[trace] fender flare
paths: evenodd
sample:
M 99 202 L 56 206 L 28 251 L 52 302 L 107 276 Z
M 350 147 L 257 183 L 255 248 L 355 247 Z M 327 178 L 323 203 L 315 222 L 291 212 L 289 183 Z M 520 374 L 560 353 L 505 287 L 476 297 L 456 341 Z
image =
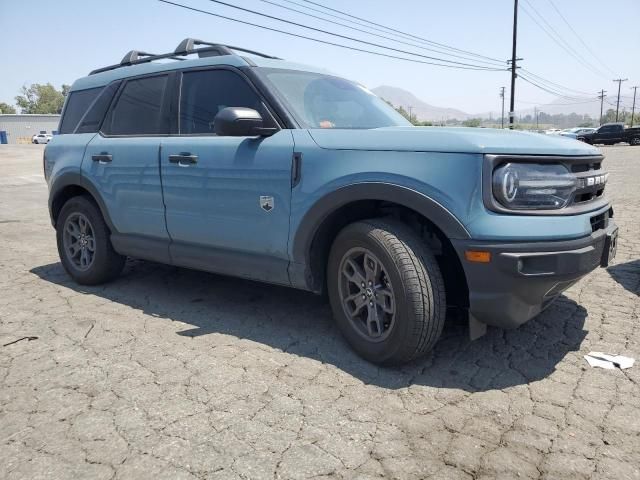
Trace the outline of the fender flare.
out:
M 66 187 L 75 186 L 80 187 L 89 192 L 96 202 L 107 225 L 112 233 L 117 233 L 102 197 L 97 188 L 78 171 L 68 171 L 61 174 L 55 179 L 51 185 L 48 203 L 49 211 L 52 224 L 55 228 L 56 219 L 54 218 L 53 203 L 57 197 Z
M 320 198 L 306 213 L 302 219 L 293 238 L 292 251 L 292 260 L 296 263 L 308 265 L 308 256 L 316 233 L 326 218 L 332 213 L 341 207 L 351 202 L 363 200 L 375 200 L 392 202 L 411 209 L 421 214 L 435 225 L 450 239 L 470 239 L 471 236 L 462 223 L 448 210 L 442 205 L 433 199 L 415 190 L 394 184 L 379 182 L 364 182 L 344 186 Z

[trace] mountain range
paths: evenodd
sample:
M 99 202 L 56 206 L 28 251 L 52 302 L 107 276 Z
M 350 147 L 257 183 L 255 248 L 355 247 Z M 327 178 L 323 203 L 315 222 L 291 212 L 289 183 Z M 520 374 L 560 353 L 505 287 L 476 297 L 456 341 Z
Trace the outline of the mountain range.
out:
M 465 120 L 471 118 L 489 118 L 489 112 L 471 114 L 458 109 L 435 106 L 423 101 L 410 92 L 398 87 L 384 85 L 371 89 L 376 95 L 390 102 L 396 107 L 402 106 L 406 111 L 411 106 L 412 112 L 419 120 L 428 121 L 440 121 L 444 119 L 452 119 Z M 581 115 L 588 114 L 595 118 L 599 117 L 600 101 L 585 103 L 570 104 L 565 100 L 559 98 L 547 104 L 537 106 L 537 110 L 550 114 L 566 114 L 575 113 Z M 534 114 L 534 107 L 516 111 L 517 115 Z M 492 111 L 493 118 L 499 117 L 499 112 Z M 605 104 L 604 109 L 613 108 L 609 105 Z M 505 116 L 508 110 L 508 105 L 505 105 Z M 498 97 L 495 102 L 498 103 Z

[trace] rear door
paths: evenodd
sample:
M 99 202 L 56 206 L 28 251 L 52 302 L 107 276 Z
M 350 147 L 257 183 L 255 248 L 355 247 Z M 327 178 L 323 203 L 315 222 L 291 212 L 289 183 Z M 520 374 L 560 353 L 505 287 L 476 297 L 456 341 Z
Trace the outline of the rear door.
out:
M 291 193 L 291 177 L 293 138 L 290 130 L 281 130 L 269 137 L 223 137 L 215 135 L 213 125 L 216 114 L 225 107 L 247 107 L 259 111 L 267 127 L 279 127 L 261 97 L 241 72 L 224 67 L 185 71 L 180 80 L 177 134 L 162 140 L 161 169 L 165 203 L 167 227 L 172 240 L 171 255 L 175 264 L 288 285 L 288 257 L 287 248 Z
M 170 103 L 168 99 L 173 74 L 162 74 L 128 79 L 120 86 L 98 133 L 88 144 L 82 164 L 82 174 L 90 181 L 100 194 L 116 231 L 112 233 L 112 240 L 116 249 L 122 253 L 169 263 L 168 247 L 169 239 L 165 223 L 159 165 L 160 144 L 162 137 L 169 133 Z

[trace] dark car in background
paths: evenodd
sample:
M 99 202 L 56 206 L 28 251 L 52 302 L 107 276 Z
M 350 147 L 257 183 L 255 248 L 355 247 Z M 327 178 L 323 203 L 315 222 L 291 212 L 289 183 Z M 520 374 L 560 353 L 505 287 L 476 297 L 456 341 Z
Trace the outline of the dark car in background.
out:
M 613 144 L 625 142 L 631 145 L 640 145 L 640 127 L 630 128 L 625 128 L 624 123 L 611 123 L 600 126 L 595 132 L 589 133 L 584 133 L 577 136 L 578 140 L 591 144 L 613 145 Z

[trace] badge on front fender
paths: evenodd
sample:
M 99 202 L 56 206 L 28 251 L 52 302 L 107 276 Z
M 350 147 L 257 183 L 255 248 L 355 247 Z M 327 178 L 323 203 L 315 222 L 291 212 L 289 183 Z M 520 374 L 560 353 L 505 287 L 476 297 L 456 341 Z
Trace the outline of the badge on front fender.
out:
M 272 196 L 260 196 L 259 204 L 262 209 L 267 212 L 271 212 L 275 207 L 274 201 L 274 197 Z

